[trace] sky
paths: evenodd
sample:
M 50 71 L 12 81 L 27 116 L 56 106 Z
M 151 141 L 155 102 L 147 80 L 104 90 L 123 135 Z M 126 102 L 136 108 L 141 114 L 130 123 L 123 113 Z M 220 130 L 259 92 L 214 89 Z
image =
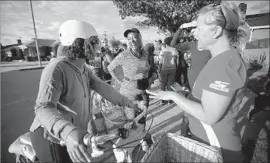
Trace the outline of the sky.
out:
M 158 29 L 155 27 L 139 27 L 134 25 L 137 21 L 143 19 L 140 17 L 129 17 L 123 20 L 121 19 L 117 8 L 112 1 L 103 1 L 32 1 L 37 33 L 37 37 L 45 39 L 57 39 L 59 26 L 65 21 L 73 19 L 85 21 L 91 23 L 96 29 L 100 37 L 103 38 L 105 31 L 109 39 L 113 37 L 124 42 L 123 32 L 129 28 L 136 27 L 141 31 L 144 42 L 150 42 L 159 38 L 162 39 L 166 36 L 157 33 Z M 13 44 L 17 43 L 17 39 L 21 39 L 23 43 L 28 41 L 34 38 L 34 32 L 29 1 L 0 1 L 0 25 L 1 35 L 0 40 L 3 45 Z M 242 2 L 247 3 L 247 15 L 269 12 L 269 1 L 234 1 L 237 5 Z

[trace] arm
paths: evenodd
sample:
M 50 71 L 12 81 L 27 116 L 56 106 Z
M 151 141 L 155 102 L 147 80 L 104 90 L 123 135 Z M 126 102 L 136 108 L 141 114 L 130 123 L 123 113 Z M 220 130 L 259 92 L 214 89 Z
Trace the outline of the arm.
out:
M 117 77 L 115 70 L 117 67 L 122 65 L 123 59 L 123 53 L 121 53 L 113 60 L 112 61 L 108 66 L 108 68 L 107 66 L 108 70 L 110 73 L 113 79 L 114 78 L 117 82 L 122 83 L 121 79 L 120 79 L 118 75 Z
M 70 132 L 77 128 L 70 122 L 64 119 L 57 109 L 57 104 L 61 95 L 63 91 L 63 74 L 61 70 L 61 69 L 56 66 L 54 67 L 46 67 L 43 72 L 41 77 L 38 96 L 36 102 L 35 109 L 35 113 L 37 117 L 40 122 L 49 133 L 56 138 L 60 140 L 66 140 L 66 139 Z
M 205 90 L 203 90 L 201 101 L 202 101 L 202 104 L 186 99 L 185 97 L 179 94 L 175 93 L 173 93 L 171 99 L 181 108 L 186 112 L 190 114 L 196 118 L 206 123 L 207 124 L 211 125 L 218 122 L 222 117 L 226 111 L 232 100 L 233 96 L 227 96 L 221 95 Z
M 133 104 L 132 101 L 127 98 L 119 93 L 118 91 L 113 88 L 113 87 L 99 79 L 99 78 L 90 72 L 88 73 L 90 74 L 89 77 L 91 82 L 91 86 L 90 87 L 107 100 L 111 102 L 115 105 L 124 106 L 126 106 L 130 108 L 135 108 L 136 106 L 136 104 Z
M 107 52 L 105 55 L 105 56 L 108 62 L 111 63 L 113 59 L 112 58 Z
M 180 35 L 181 31 L 181 30 L 180 26 L 177 31 L 176 31 L 170 44 L 171 47 L 173 47 L 177 44 L 177 40 Z
M 192 27 L 196 27 L 196 21 L 192 21 L 192 22 L 182 24 L 175 33 L 170 45 L 171 47 L 175 47 L 175 46 L 177 42 L 177 40 L 180 35 L 182 29 Z
M 159 59 L 158 72 L 160 72 L 162 68 L 162 65 L 164 61 L 163 60 L 163 51 L 161 50 L 160 52 Z
M 178 60 L 179 55 L 176 49 L 175 48 L 174 56 L 174 60 L 176 67 L 177 68 L 179 64 L 179 58 Z
M 181 108 L 198 119 L 210 125 L 218 122 L 226 112 L 233 98 L 238 90 L 244 86 L 246 82 L 245 65 L 237 61 L 231 60 L 227 67 L 218 67 L 218 61 L 217 63 L 216 69 L 212 70 L 210 66 L 208 69 L 203 70 L 207 72 L 211 72 L 211 76 L 207 78 L 200 78 L 196 81 L 201 84 L 202 89 L 201 104 L 187 99 L 185 97 L 174 92 L 169 92 L 151 93 L 149 94 L 155 95 L 151 98 L 158 98 L 166 100 L 172 100 Z M 233 64 L 235 66 L 229 66 Z

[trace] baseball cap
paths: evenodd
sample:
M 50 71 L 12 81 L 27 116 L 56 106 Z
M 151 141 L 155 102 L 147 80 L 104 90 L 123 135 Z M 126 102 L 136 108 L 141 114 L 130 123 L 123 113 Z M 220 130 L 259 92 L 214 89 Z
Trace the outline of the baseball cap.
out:
M 124 37 L 128 37 L 127 36 L 130 32 L 139 33 L 141 32 L 136 28 L 130 28 L 132 29 L 127 29 L 124 33 Z

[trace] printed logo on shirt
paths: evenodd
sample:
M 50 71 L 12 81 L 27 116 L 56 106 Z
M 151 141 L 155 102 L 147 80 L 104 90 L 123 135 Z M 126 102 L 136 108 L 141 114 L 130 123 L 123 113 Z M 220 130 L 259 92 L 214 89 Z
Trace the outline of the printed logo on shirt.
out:
M 214 81 L 214 83 L 210 83 L 209 87 L 213 89 L 214 89 L 225 92 L 229 92 L 229 88 L 227 86 L 231 85 L 230 84 L 225 82 L 219 81 Z

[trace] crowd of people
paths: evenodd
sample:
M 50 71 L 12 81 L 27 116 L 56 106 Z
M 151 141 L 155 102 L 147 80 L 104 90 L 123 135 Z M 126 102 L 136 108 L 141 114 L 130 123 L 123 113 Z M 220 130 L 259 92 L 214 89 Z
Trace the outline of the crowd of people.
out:
M 31 127 L 31 131 L 44 134 L 46 139 L 52 144 L 54 151 L 58 151 L 57 159 L 63 162 L 85 162 L 90 160 L 81 138 L 86 134 L 89 122 L 93 120 L 91 114 L 91 102 L 89 97 L 92 89 L 114 104 L 127 107 L 134 117 L 138 107 L 134 101 L 140 101 L 148 108 L 150 98 L 160 99 L 162 104 L 169 103 L 174 103 L 184 110 L 189 121 L 189 128 L 193 139 L 211 145 L 205 126 L 209 126 L 217 137 L 224 162 L 241 162 L 243 158 L 239 133 L 235 130 L 236 122 L 235 118 L 239 110 L 238 106 L 243 96 L 242 92 L 246 88 L 247 78 L 247 71 L 244 63 L 237 49 L 238 45 L 244 43 L 244 38 L 248 38 L 248 29 L 244 28 L 245 22 L 241 16 L 239 8 L 233 3 L 223 2 L 219 5 L 209 5 L 201 9 L 196 20 L 181 25 L 176 32 L 173 37 L 167 37 L 163 41 L 158 40 L 154 43 L 143 44 L 141 32 L 136 28 L 127 29 L 123 34 L 128 43 L 122 45 L 117 54 L 113 54 L 108 48 L 99 47 L 100 43 L 95 29 L 91 24 L 79 21 L 68 21 L 63 23 L 59 30 L 59 36 L 61 43 L 58 56 L 47 65 L 43 71 L 40 82 L 39 91 L 35 108 L 36 117 Z M 173 91 L 171 87 L 175 82 L 191 91 L 187 97 Z M 160 91 L 149 91 L 155 80 L 160 80 Z M 119 92 L 110 85 L 112 81 L 120 85 Z M 60 139 L 65 142 L 66 148 L 59 145 Z M 71 28 L 74 32 L 68 32 Z M 91 62 L 95 61 L 96 65 Z

